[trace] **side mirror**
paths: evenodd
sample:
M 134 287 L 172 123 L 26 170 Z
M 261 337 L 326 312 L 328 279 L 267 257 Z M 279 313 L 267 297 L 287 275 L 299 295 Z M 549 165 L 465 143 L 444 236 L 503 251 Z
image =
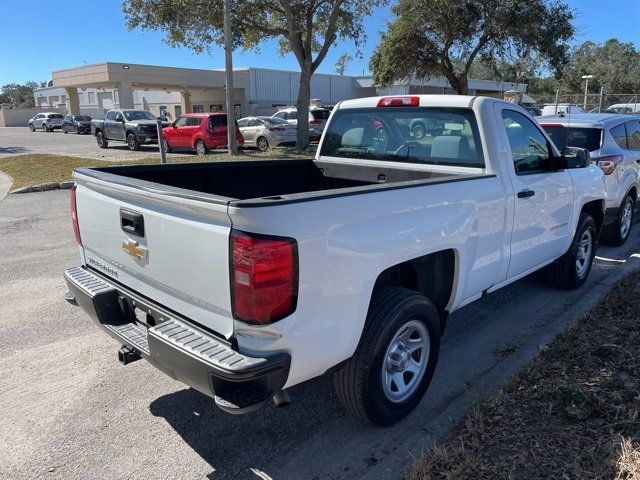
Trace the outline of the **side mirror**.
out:
M 566 158 L 567 168 L 583 168 L 588 167 L 591 163 L 591 159 L 589 151 L 583 148 L 575 147 L 565 147 L 562 151 L 562 156 Z

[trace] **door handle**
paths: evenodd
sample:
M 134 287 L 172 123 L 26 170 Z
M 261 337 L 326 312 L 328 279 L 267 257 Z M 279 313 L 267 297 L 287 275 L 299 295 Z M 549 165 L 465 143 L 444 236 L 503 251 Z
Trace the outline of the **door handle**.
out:
M 142 214 L 128 209 L 121 208 L 120 211 L 121 229 L 126 232 L 134 234 L 139 236 L 144 237 L 144 219 Z
M 520 198 L 526 198 L 531 197 L 535 195 L 535 191 L 526 189 L 528 190 L 523 190 L 517 193 L 517 197 Z

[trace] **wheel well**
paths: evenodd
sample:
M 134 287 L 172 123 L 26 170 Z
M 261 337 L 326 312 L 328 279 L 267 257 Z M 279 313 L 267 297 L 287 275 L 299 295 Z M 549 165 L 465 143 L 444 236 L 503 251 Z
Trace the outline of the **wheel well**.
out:
M 604 217 L 604 200 L 596 200 L 591 202 L 586 203 L 582 208 L 582 212 L 589 213 L 593 218 L 596 224 L 597 230 L 599 234 L 603 225 Z
M 637 199 L 637 191 L 635 186 L 634 186 L 629 190 L 628 195 L 631 195 L 634 201 L 638 200 Z
M 455 271 L 455 254 L 452 248 L 413 259 L 388 268 L 379 275 L 374 286 L 374 294 L 379 288 L 387 286 L 400 286 L 420 293 L 428 297 L 437 308 L 441 319 L 441 327 L 443 331 L 447 316 L 446 307 L 449 302 L 453 289 L 453 283 Z
M 133 134 L 137 139 L 137 136 L 135 132 L 136 131 L 131 130 L 127 130 L 125 134 L 126 138 L 127 137 L 131 134 Z

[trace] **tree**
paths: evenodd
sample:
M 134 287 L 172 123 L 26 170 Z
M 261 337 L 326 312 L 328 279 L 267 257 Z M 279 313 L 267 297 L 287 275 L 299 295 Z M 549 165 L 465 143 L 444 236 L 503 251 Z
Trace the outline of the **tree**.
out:
M 16 83 L 6 84 L 1 88 L 0 103 L 4 103 L 9 104 L 13 108 L 31 108 L 35 106 L 34 89 L 39 88 L 38 82 L 30 81 L 22 85 Z
M 352 56 L 346 53 L 342 53 L 336 62 L 335 66 L 335 70 L 337 74 L 342 75 L 344 75 L 346 68 L 347 63 L 351 62 L 353 60 Z
M 585 75 L 594 75 L 589 84 L 590 89 L 597 92 L 602 86 L 607 93 L 640 93 L 640 53 L 632 43 L 623 43 L 613 37 L 602 44 L 586 41 L 570 52 L 569 60 L 562 71 L 560 87 L 566 93 L 579 93 L 584 87 L 584 81 L 581 77 Z
M 444 76 L 458 95 L 468 93 L 469 73 L 476 59 L 483 59 L 491 65 L 499 61 L 513 62 L 519 58 L 531 58 L 554 70 L 559 68 L 566 59 L 567 41 L 573 37 L 574 29 L 572 22 L 575 13 L 562 1 L 530 0 L 401 0 L 391 9 L 394 16 L 373 55 L 370 64 L 375 83 L 383 86 L 412 77 L 427 78 L 438 75 Z
M 293 53 L 301 69 L 297 102 L 297 148 L 307 150 L 309 142 L 309 110 L 311 78 L 326 56 L 331 46 L 341 39 L 353 40 L 357 49 L 365 39 L 362 20 L 371 13 L 373 7 L 379 4 L 379 0 L 236 0 L 232 3 L 232 21 L 234 32 L 234 47 L 249 50 L 257 50 L 262 41 L 270 39 L 279 39 L 280 54 Z M 125 0 L 122 6 L 128 29 L 139 28 L 166 32 L 165 41 L 172 46 L 185 46 L 198 53 L 209 52 L 213 44 L 223 45 L 223 15 L 222 0 L 202 0 L 195 2 L 184 0 Z

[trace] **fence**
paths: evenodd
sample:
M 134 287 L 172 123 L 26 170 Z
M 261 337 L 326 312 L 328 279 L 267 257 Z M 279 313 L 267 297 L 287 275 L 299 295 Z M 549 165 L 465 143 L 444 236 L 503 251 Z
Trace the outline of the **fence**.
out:
M 588 112 L 605 112 L 607 109 L 614 110 L 618 113 L 640 113 L 640 93 L 634 94 L 626 94 L 606 93 L 602 92 L 597 94 L 565 94 L 557 91 L 556 95 L 535 95 L 538 105 L 565 105 L 567 104 L 576 105 Z

